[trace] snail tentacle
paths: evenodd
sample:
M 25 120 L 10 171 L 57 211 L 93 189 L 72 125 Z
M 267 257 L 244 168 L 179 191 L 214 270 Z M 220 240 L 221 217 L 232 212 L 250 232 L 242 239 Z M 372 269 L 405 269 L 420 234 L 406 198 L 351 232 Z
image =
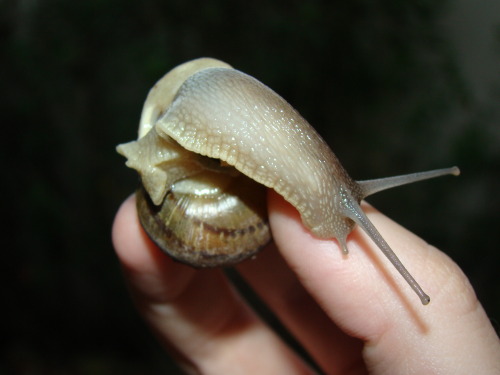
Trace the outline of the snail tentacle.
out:
M 461 173 L 458 167 L 454 166 L 455 167 L 432 170 L 408 174 L 368 180 L 356 181 L 361 190 L 362 198 L 365 198 L 378 192 L 392 188 L 416 182 L 434 178 L 446 175 L 452 175 L 457 176 Z

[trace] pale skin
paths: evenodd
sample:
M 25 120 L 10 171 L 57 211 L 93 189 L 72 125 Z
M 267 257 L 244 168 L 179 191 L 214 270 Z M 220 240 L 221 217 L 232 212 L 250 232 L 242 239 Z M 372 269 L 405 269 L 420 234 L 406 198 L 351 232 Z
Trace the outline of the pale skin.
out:
M 253 260 L 248 260 L 235 267 L 326 374 L 500 374 L 500 342 L 465 275 L 449 257 L 366 204 L 361 205 L 370 219 L 432 299 L 430 305 L 424 306 L 365 234 L 357 227 L 348 238 L 349 256 L 343 255 L 336 241 L 315 239 L 303 226 L 296 210 L 271 190 L 268 197 L 270 220 L 274 241 Z M 284 343 L 251 309 L 235 291 L 220 269 L 199 270 L 177 263 L 164 254 L 150 241 L 138 222 L 134 198 L 130 197 L 121 207 L 113 225 L 113 242 L 137 308 L 168 351 L 188 373 L 215 374 L 310 374 L 314 371 Z

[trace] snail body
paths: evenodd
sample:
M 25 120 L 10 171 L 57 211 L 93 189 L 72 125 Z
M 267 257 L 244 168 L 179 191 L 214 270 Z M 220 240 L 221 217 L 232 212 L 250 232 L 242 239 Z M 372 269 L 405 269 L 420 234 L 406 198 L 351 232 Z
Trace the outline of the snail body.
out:
M 151 90 L 143 108 L 138 140 L 117 146 L 118 152 L 128 158 L 126 165 L 139 171 L 143 187 L 138 192 L 138 210 L 141 223 L 151 238 L 166 252 L 180 261 L 199 267 L 229 265 L 253 255 L 270 240 L 271 236 L 266 216 L 265 188 L 273 188 L 297 209 L 305 226 L 317 237 L 326 239 L 337 238 L 345 254 L 347 237 L 357 223 L 365 230 L 419 296 L 423 304 L 427 304 L 429 299 L 384 240 L 359 206 L 362 199 L 376 192 L 392 187 L 447 174 L 459 174 L 456 167 L 368 181 L 354 181 L 349 176 L 324 140 L 295 109 L 276 93 L 254 78 L 214 59 L 198 59 L 181 65 L 164 76 Z M 189 216 L 189 224 L 182 220 Z

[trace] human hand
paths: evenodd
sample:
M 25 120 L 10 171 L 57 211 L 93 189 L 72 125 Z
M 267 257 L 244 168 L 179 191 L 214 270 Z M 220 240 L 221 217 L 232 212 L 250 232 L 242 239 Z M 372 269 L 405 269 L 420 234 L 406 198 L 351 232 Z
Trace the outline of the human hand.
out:
M 429 306 L 422 306 L 410 288 L 393 269 L 369 238 L 357 227 L 349 237 L 350 256 L 345 257 L 335 241 L 315 239 L 302 225 L 297 211 L 271 190 L 269 197 L 270 222 L 275 243 L 262 250 L 254 260 L 248 260 L 236 266 L 237 270 L 296 338 L 326 374 L 500 374 L 500 342 L 466 277 L 451 259 L 367 205 L 362 206 L 372 221 L 431 298 Z M 113 227 L 113 242 L 138 309 L 168 350 L 175 355 L 184 367 L 205 374 L 307 374 L 313 372 L 251 309 L 238 294 L 220 269 L 197 270 L 174 261 L 159 250 L 149 239 L 139 224 L 135 207 L 135 200 L 132 196 L 120 208 Z

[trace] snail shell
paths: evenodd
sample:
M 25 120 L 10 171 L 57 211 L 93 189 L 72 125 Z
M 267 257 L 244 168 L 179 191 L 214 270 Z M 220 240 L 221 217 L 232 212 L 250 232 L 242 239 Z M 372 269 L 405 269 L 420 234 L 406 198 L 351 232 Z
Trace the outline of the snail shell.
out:
M 336 238 L 347 254 L 346 238 L 356 224 L 360 225 L 372 238 L 419 296 L 425 305 L 430 299 L 422 290 L 362 211 L 358 203 L 366 196 L 391 187 L 447 174 L 458 174 L 457 167 L 382 179 L 356 182 L 350 178 L 336 157 L 325 142 L 300 114 L 275 92 L 254 78 L 214 59 L 198 59 L 181 65 L 164 76 L 151 90 L 143 108 L 138 140 L 118 146 L 117 151 L 127 158 L 127 166 L 136 169 L 140 175 L 143 187 L 137 193 L 139 217 L 147 233 L 164 251 L 180 261 L 199 267 L 233 264 L 252 255 L 271 239 L 265 211 L 265 187 L 274 189 L 297 209 L 305 226 L 318 238 Z

